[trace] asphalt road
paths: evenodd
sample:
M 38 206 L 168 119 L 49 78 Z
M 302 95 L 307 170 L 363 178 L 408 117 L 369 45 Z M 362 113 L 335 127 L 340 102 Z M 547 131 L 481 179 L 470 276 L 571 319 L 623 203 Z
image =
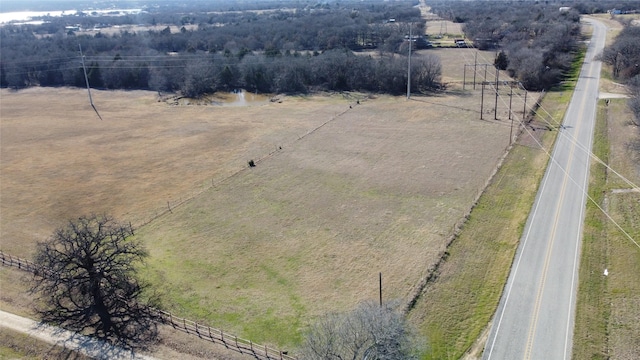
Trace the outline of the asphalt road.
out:
M 578 81 L 544 177 L 522 236 L 492 327 L 483 355 L 483 359 L 571 359 L 579 258 L 588 180 L 590 155 L 595 118 L 601 63 L 593 59 L 604 47 L 606 31 L 604 24 L 586 19 L 593 26 L 593 34 Z

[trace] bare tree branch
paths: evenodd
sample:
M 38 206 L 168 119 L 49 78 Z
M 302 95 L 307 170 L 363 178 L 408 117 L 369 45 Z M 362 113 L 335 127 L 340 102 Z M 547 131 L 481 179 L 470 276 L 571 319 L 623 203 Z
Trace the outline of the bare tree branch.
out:
M 52 271 L 34 276 L 31 291 L 39 295 L 38 310 L 44 321 L 60 325 L 72 330 L 85 332 L 121 345 L 132 347 L 144 346 L 157 337 L 157 330 L 147 305 L 142 303 L 140 299 L 145 288 L 136 278 L 135 264 L 143 260 L 148 255 L 140 243 L 128 239 L 134 232 L 129 225 L 120 225 L 111 217 L 94 215 L 70 221 L 67 227 L 57 229 L 49 240 L 38 244 L 34 262 Z

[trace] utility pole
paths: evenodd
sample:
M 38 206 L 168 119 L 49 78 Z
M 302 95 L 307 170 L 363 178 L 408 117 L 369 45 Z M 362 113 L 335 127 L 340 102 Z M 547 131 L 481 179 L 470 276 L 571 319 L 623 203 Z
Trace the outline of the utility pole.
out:
M 483 120 L 483 112 L 484 94 L 484 90 L 485 82 L 482 82 L 481 101 L 480 116 L 480 120 Z
M 510 93 L 509 110 L 509 120 L 513 119 L 512 118 L 512 107 L 513 89 L 513 85 L 511 82 L 510 89 Z
M 510 138 L 509 145 L 513 144 L 512 143 L 513 123 L 514 122 L 512 116 L 512 108 L 513 88 L 513 84 L 511 84 L 510 89 L 510 93 L 509 112 L 509 120 L 511 120 L 510 129 Z
M 467 64 L 464 65 L 463 76 L 463 90 L 465 90 L 466 80 L 466 70 Z
M 81 61 L 84 75 L 88 92 L 88 95 L 91 107 L 92 107 L 100 119 L 101 121 L 102 119 L 93 102 L 92 97 L 90 90 L 90 86 L 89 83 L 85 64 L 84 60 L 84 56 L 82 52 L 81 44 L 79 42 L 78 44 L 81 57 Z
M 494 116 L 494 120 L 497 120 L 497 111 L 499 92 L 499 70 L 496 66 L 496 73 L 495 92 L 495 101 Z
M 475 91 L 476 87 L 476 81 L 477 63 L 477 51 L 475 51 L 474 64 L 474 71 L 473 82 L 474 86 L 473 88 Z
M 379 276 L 379 297 L 380 307 L 382 307 L 382 274 L 380 271 Z
M 526 109 L 527 109 L 526 105 L 527 97 L 527 92 L 525 88 L 524 104 L 523 115 L 523 123 L 526 123 Z
M 409 43 L 408 64 L 408 70 L 407 91 L 407 100 L 411 99 L 410 98 L 410 94 L 411 76 L 411 59 L 412 39 L 412 32 L 411 23 L 409 23 Z

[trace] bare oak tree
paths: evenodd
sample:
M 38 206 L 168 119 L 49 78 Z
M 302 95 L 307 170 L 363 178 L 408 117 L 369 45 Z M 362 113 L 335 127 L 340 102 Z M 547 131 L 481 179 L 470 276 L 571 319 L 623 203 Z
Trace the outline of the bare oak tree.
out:
M 140 300 L 144 287 L 136 278 L 135 265 L 148 255 L 140 243 L 129 239 L 133 234 L 133 229 L 128 225 L 121 225 L 110 217 L 93 215 L 70 221 L 66 227 L 57 229 L 50 239 L 38 244 L 34 261 L 43 268 L 34 278 L 31 291 L 39 295 L 37 310 L 44 321 L 130 347 L 141 347 L 155 339 L 158 331 L 147 306 Z

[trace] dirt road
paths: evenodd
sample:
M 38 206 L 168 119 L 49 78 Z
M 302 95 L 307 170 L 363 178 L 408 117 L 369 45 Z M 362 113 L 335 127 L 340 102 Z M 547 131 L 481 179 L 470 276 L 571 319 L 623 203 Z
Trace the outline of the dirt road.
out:
M 45 342 L 79 352 L 87 356 L 98 359 L 119 359 L 154 360 L 155 358 L 134 353 L 130 351 L 122 349 L 99 340 L 76 334 L 76 333 L 40 323 L 33 320 L 2 311 L 0 309 L 0 327 L 4 327 L 16 331 L 21 332 Z

